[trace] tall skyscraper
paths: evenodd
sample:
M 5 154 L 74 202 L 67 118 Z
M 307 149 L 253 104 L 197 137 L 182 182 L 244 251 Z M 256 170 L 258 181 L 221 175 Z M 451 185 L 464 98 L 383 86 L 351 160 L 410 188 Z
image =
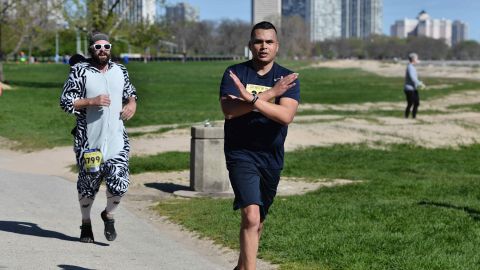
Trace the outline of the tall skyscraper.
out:
M 277 28 L 280 28 L 281 24 L 282 4 L 282 0 L 252 0 L 252 23 L 255 24 L 262 21 L 269 21 L 273 23 Z
M 198 21 L 199 19 L 199 12 L 193 7 L 186 3 L 181 2 L 173 6 L 167 6 L 166 9 L 166 17 L 167 23 L 178 23 L 188 21 Z
M 311 41 L 322 41 L 327 39 L 348 38 L 352 37 L 361 38 L 365 38 L 373 34 L 382 34 L 383 8 L 383 0 L 305 0 L 301 1 L 283 0 L 282 7 L 282 15 L 285 16 L 299 15 L 300 17 L 305 18 L 306 24 L 309 28 Z
M 455 45 L 463 41 L 468 40 L 468 25 L 465 23 L 461 21 L 455 20 L 452 24 L 452 45 Z
M 155 0 L 138 0 L 136 1 L 120 0 L 119 4 L 113 9 L 114 13 L 120 16 L 125 16 L 125 20 L 131 23 L 137 23 L 142 22 L 153 23 L 156 18 L 156 9 Z M 106 0 L 108 8 L 109 8 L 114 4 L 115 0 Z
M 365 38 L 373 34 L 382 34 L 383 8 L 383 0 L 342 0 L 342 37 L 347 38 L 353 37 L 360 38 Z
M 307 0 L 282 0 L 282 17 L 297 16 L 298 16 L 305 20 L 306 18 L 306 8 Z
M 342 23 L 342 13 L 341 0 L 306 0 L 306 21 L 308 26 L 310 30 L 310 40 L 315 42 L 316 41 L 322 41 L 328 39 L 335 39 L 341 37 Z

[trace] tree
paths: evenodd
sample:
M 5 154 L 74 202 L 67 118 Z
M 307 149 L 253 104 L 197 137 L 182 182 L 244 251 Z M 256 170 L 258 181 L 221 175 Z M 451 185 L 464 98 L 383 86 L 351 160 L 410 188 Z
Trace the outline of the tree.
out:
M 250 24 L 240 20 L 222 20 L 217 28 L 215 39 L 215 51 L 220 54 L 225 55 L 243 55 L 245 48 L 248 44 L 250 36 Z
M 45 39 L 45 33 L 52 29 L 56 28 L 56 18 L 53 14 L 58 14 L 62 6 L 61 1 L 52 0 L 50 1 L 44 0 L 40 1 L 26 0 L 20 1 L 0 1 L 0 80 L 4 81 L 2 60 L 4 60 L 5 52 L 8 51 L 7 56 L 13 56 L 26 44 L 28 48 L 28 56 L 31 56 L 33 48 L 40 45 Z
M 157 40 L 161 39 L 165 36 L 165 32 L 160 24 L 151 24 L 147 22 L 143 21 L 141 23 L 135 24 L 130 27 L 129 36 L 130 43 L 135 46 L 142 48 L 144 57 L 144 62 L 146 63 L 149 56 L 149 52 L 150 48 Z
M 446 59 L 449 49 L 444 40 L 439 39 L 435 39 L 427 37 L 409 37 L 407 40 L 407 52 L 415 52 L 419 55 L 420 59 L 426 59 L 439 60 Z
M 211 21 L 201 21 L 199 22 L 191 23 L 185 30 L 186 34 L 185 36 L 187 52 L 188 54 L 201 55 L 205 55 L 215 53 L 213 50 L 212 42 L 214 39 L 215 23 Z
M 464 41 L 457 44 L 451 49 L 451 56 L 453 59 L 460 60 L 480 60 L 480 45 L 478 42 L 471 40 L 467 41 Z
M 4 82 L 3 66 L 4 54 L 2 38 L 3 34 L 3 28 L 2 26 L 6 24 L 8 20 L 7 15 L 8 15 L 8 11 L 11 9 L 15 2 L 4 1 L 0 1 L 0 82 Z
M 288 57 L 301 58 L 310 56 L 312 45 L 309 39 L 308 33 L 308 29 L 303 19 L 299 16 L 290 16 L 283 19 L 279 35 L 280 47 L 280 53 Z

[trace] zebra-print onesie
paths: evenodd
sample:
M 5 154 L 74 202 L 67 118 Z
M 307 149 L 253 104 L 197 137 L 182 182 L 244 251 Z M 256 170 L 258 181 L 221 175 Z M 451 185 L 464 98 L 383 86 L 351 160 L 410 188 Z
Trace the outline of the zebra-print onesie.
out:
M 100 183 L 104 178 L 109 192 L 116 196 L 123 196 L 129 187 L 129 174 L 128 163 L 130 147 L 126 131 L 120 116 L 123 104 L 127 102 L 129 97 L 137 97 L 135 88 L 130 82 L 127 70 L 123 65 L 110 61 L 106 72 L 102 73 L 89 62 L 83 62 L 76 64 L 71 68 L 69 76 L 64 85 L 60 101 L 60 105 L 63 110 L 76 116 L 76 126 L 72 132 L 74 136 L 74 150 L 79 171 L 77 189 L 81 197 L 94 198 L 99 189 Z M 102 162 L 99 172 L 91 173 L 86 171 L 83 156 L 87 149 L 99 149 L 102 153 L 104 162 Z M 110 106 L 104 107 L 90 106 L 76 111 L 73 105 L 76 100 L 84 98 L 92 98 L 102 94 L 108 94 L 111 101 Z

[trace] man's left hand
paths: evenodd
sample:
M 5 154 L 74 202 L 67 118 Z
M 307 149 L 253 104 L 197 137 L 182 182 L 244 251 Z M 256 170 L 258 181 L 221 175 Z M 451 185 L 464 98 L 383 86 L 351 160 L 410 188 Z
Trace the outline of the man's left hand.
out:
M 136 111 L 136 101 L 134 100 L 130 100 L 123 108 L 121 112 L 121 119 L 123 120 L 127 120 L 131 119 L 134 115 Z

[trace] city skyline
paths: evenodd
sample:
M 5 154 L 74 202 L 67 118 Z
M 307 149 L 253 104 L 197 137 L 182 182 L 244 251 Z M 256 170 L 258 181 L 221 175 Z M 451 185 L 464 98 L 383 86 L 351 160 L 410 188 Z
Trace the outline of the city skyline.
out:
M 383 6 L 384 6 L 383 19 L 383 34 L 390 36 L 390 26 L 395 23 L 395 21 L 407 18 L 414 19 L 423 10 L 429 13 L 432 17 L 449 19 L 453 21 L 458 20 L 467 23 L 468 27 L 468 37 L 480 42 L 480 20 L 477 19 L 477 12 L 480 8 L 480 1 L 458 0 L 428 0 L 424 1 L 410 0 L 385 0 Z M 206 1 L 202 0 L 168 0 L 167 4 L 174 4 L 180 2 L 186 2 L 195 7 L 198 8 L 200 20 L 238 19 L 249 22 L 251 21 L 251 0 L 244 0 L 240 1 L 230 0 L 210 0 Z

